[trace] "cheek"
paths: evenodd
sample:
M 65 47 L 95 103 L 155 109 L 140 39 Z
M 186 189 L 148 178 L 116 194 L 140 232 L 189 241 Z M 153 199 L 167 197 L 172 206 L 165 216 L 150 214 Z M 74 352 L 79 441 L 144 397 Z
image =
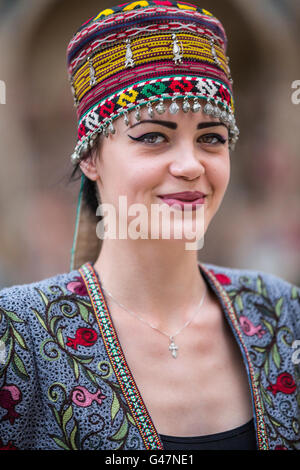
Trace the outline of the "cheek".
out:
M 143 196 L 148 192 L 153 190 L 154 187 L 158 185 L 161 180 L 161 176 L 162 172 L 161 166 L 156 166 L 152 164 L 141 164 L 135 163 L 130 167 L 124 168 L 124 172 L 127 172 L 125 177 L 127 186 L 130 188 L 130 192 L 134 197 L 140 194 Z
M 159 184 L 159 176 L 162 172 L 152 164 L 143 164 L 133 159 L 132 162 L 128 160 L 120 160 L 120 156 L 116 156 L 116 160 L 111 160 L 105 167 L 105 174 L 103 179 L 104 183 L 105 191 L 109 200 L 117 204 L 119 196 L 126 196 L 128 205 L 136 203 L 142 203 L 149 199 L 148 194 L 152 193 L 155 186 Z M 110 183 L 107 188 L 106 181 L 112 182 Z
M 230 159 L 225 157 L 211 164 L 207 169 L 207 175 L 210 183 L 216 192 L 223 193 L 226 189 L 228 185 L 230 177 Z

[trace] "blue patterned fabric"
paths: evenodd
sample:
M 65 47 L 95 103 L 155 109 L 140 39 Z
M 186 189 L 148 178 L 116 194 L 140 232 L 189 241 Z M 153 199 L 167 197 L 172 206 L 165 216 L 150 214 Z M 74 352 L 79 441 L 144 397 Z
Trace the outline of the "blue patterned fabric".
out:
M 131 371 L 117 369 L 111 357 L 118 355 L 119 345 L 109 341 L 110 336 L 102 333 L 108 327 L 104 321 L 100 329 L 87 282 L 79 269 L 34 283 L 6 288 L 0 291 L 0 449 L 38 449 L 45 450 L 74 449 L 129 450 L 164 449 L 153 424 L 142 428 L 139 423 L 145 412 L 136 400 L 131 407 L 123 387 Z M 206 283 L 216 294 L 242 354 L 250 385 L 258 449 L 300 449 L 299 415 L 300 403 L 300 348 L 296 342 L 300 337 L 300 289 L 284 280 L 268 273 L 228 268 L 202 263 L 201 270 Z M 92 264 L 86 263 L 88 267 L 93 271 Z M 132 389 L 133 400 L 137 391 Z

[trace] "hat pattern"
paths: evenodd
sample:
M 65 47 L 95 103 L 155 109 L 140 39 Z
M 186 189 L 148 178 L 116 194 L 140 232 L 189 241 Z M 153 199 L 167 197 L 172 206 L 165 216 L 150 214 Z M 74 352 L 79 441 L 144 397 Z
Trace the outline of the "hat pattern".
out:
M 232 89 L 233 81 L 230 73 L 226 34 L 221 22 L 206 10 L 185 2 L 143 0 L 128 3 L 105 9 L 84 23 L 74 35 L 67 48 L 67 60 L 69 77 L 78 119 L 78 140 L 71 159 L 74 164 L 78 163 L 93 144 L 98 133 L 102 133 L 106 136 L 116 132 L 112 122 L 121 115 L 129 125 L 128 113 L 134 110 L 136 119 L 140 120 L 140 107 L 146 105 L 151 118 L 155 113 L 162 114 L 167 110 L 174 115 L 180 110 L 179 99 L 183 111 L 204 112 L 218 118 L 228 126 L 230 148 L 233 149 L 239 134 L 234 115 L 234 103 Z M 205 100 L 206 104 L 200 104 L 198 99 Z

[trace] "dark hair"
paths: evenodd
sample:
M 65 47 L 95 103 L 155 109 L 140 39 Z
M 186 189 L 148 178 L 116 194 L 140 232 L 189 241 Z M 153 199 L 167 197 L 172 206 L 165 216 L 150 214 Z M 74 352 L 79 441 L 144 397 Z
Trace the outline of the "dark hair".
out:
M 82 197 L 84 202 L 91 212 L 94 215 L 100 202 L 100 197 L 96 182 L 91 180 L 85 176 L 83 186 L 83 190 Z M 100 148 L 100 134 L 98 134 L 94 142 L 93 147 L 88 150 L 84 156 L 83 160 L 90 158 L 94 158 Z M 74 182 L 81 178 L 83 173 L 80 167 L 80 163 L 77 163 L 74 168 L 69 178 L 68 183 Z

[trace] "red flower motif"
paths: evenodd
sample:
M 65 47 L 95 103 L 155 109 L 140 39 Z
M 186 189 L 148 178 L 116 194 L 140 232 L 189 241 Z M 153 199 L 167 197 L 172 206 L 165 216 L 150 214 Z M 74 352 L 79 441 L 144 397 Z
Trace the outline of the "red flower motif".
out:
M 0 389 L 0 407 L 6 409 L 7 413 L 1 418 L 1 421 L 8 420 L 12 426 L 15 421 L 15 419 L 20 417 L 20 414 L 15 411 L 16 405 L 20 403 L 22 399 L 22 395 L 21 392 L 17 386 L 11 384 L 4 386 Z
M 81 276 L 77 276 L 74 281 L 72 281 L 67 284 L 67 289 L 72 292 L 81 296 L 87 296 L 88 294 L 88 292 L 82 277 Z
M 210 272 L 212 272 L 219 282 L 223 285 L 230 285 L 231 283 L 231 279 L 227 276 L 224 274 L 220 273 L 216 274 L 211 268 Z
M 19 450 L 13 445 L 12 441 L 9 441 L 5 446 L 1 438 L 0 439 L 0 450 Z
M 284 446 L 280 445 L 276 445 L 275 450 L 289 450 Z
M 293 378 L 290 373 L 284 372 L 278 376 L 275 384 L 270 384 L 267 388 L 267 390 L 271 391 L 275 396 L 278 392 L 281 392 L 285 394 L 291 394 L 296 390 L 296 386 L 295 382 Z
M 78 344 L 86 347 L 90 347 L 94 345 L 97 340 L 98 336 L 97 332 L 91 328 L 80 328 L 76 330 L 75 338 L 68 337 L 66 345 L 71 347 L 76 350 L 77 350 L 77 346 Z

